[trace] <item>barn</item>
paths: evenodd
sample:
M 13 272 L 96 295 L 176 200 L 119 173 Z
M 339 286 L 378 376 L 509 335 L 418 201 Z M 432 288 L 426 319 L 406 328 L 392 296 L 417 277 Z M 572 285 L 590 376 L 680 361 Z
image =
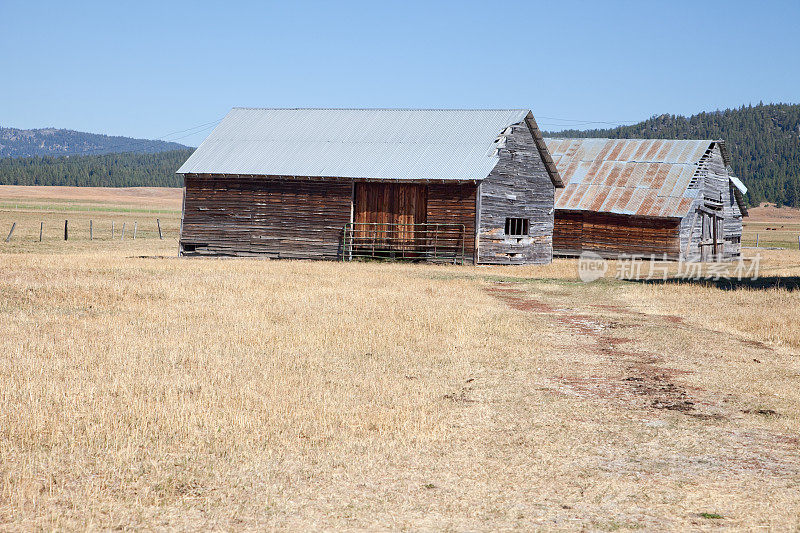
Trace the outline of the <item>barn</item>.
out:
M 575 256 L 590 251 L 607 258 L 626 256 L 653 257 L 690 261 L 729 260 L 740 257 L 742 218 L 747 212 L 743 197 L 747 190 L 731 171 L 724 141 L 704 140 L 546 139 L 547 144 L 566 187 L 556 192 L 553 248 L 557 256 Z
M 555 189 L 563 185 L 534 117 L 528 109 L 488 110 L 308 109 L 233 108 L 177 172 L 183 175 L 185 187 L 180 240 L 181 255 L 248 256 L 283 258 L 347 260 L 363 258 L 404 259 L 439 262 L 505 264 L 548 263 L 552 258 L 553 205 Z

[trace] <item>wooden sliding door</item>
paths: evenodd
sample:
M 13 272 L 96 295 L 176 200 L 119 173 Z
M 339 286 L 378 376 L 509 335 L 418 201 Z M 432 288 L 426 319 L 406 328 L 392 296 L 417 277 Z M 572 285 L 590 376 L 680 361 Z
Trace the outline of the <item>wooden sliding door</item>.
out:
M 370 235 L 381 244 L 390 241 L 394 244 L 414 244 L 416 236 L 416 224 L 426 223 L 427 203 L 427 186 L 418 184 L 368 183 L 356 183 L 355 188 L 354 217 L 356 236 L 364 238 Z

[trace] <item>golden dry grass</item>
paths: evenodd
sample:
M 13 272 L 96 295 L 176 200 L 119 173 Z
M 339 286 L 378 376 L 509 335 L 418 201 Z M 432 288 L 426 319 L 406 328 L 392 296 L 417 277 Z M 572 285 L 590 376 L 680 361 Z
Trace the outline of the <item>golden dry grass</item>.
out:
M 139 187 L 117 188 L 95 187 L 47 186 L 28 186 L 0 185 L 0 202 L 8 204 L 13 203 L 23 204 L 28 203 L 40 204 L 57 202 L 62 204 L 67 203 L 72 206 L 81 205 L 101 204 L 105 206 L 131 206 L 141 209 L 160 209 L 181 210 L 182 189 L 178 188 L 154 187 Z
M 797 325 L 800 292 L 782 288 L 719 288 L 704 284 L 649 284 L 606 279 L 586 285 L 576 280 L 576 262 L 516 268 L 251 260 L 192 260 L 173 257 L 178 246 L 173 234 L 162 242 L 150 234 L 135 241 L 0 242 L 0 515 L 0 529 L 467 529 L 797 529 L 800 525 L 800 364 Z M 774 252 L 761 263 L 776 278 L 797 276 L 800 252 Z M 0 227 L 20 214 L 0 211 Z
M 162 235 L 166 240 L 159 249 L 176 256 L 180 219 L 181 190 L 166 188 L 126 188 L 18 186 L 2 185 L 0 189 L 0 242 L 3 246 L 2 253 L 60 254 L 102 250 L 119 251 L 130 249 L 124 241 L 132 241 L 136 230 L 136 240 L 158 239 L 157 219 L 161 222 Z M 137 247 L 145 253 L 153 249 L 153 242 Z M 4 243 L 14 223 L 16 224 L 9 243 Z M 68 240 L 64 241 L 64 221 L 67 220 Z M 90 242 L 90 220 L 93 230 Z M 40 229 L 43 239 L 39 243 Z
M 800 238 L 800 209 L 785 207 L 778 208 L 770 204 L 764 204 L 749 210 L 749 216 L 744 218 L 742 242 L 744 246 L 755 246 L 757 241 L 760 247 L 768 247 L 785 248 L 797 250 L 799 245 L 798 238 Z
M 748 216 L 743 219 L 745 223 L 750 222 L 768 222 L 772 223 L 779 222 L 791 222 L 796 223 L 800 222 L 800 209 L 785 206 L 778 208 L 775 204 L 763 203 L 757 207 L 752 207 L 748 209 Z

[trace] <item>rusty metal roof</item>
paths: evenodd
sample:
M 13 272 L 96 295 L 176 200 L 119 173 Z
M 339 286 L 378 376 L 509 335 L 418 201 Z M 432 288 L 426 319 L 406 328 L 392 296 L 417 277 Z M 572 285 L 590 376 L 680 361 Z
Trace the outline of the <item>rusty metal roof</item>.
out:
M 725 154 L 723 141 L 704 140 L 618 139 L 552 139 L 544 139 L 566 187 L 555 192 L 555 209 L 583 210 L 642 216 L 678 218 L 685 217 L 699 189 L 689 187 L 693 178 L 700 170 L 699 162 L 718 143 Z
M 529 109 L 480 110 L 414 109 L 282 109 L 234 108 L 180 168 L 177 173 L 245 174 L 361 178 L 396 180 L 481 180 L 487 177 L 499 161 L 498 148 L 502 147 L 511 126 L 528 119 L 538 148 L 557 187 L 561 184 L 557 172 Z

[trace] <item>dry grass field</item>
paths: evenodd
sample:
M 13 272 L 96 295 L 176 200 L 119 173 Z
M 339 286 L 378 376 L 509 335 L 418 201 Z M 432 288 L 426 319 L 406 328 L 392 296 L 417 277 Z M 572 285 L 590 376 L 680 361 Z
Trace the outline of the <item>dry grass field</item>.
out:
M 798 238 L 800 237 L 800 209 L 785 207 L 778 208 L 769 204 L 763 204 L 758 207 L 749 209 L 749 216 L 744 219 L 743 246 L 755 246 L 757 238 L 760 247 L 784 248 L 797 250 L 799 246 Z
M 103 529 L 240 529 L 571 530 L 800 529 L 800 251 L 763 251 L 761 280 L 737 283 L 635 282 L 607 278 L 586 284 L 577 280 L 577 262 L 563 260 L 541 267 L 491 268 L 379 263 L 177 259 L 178 200 L 158 213 L 113 210 L 124 204 L 113 196 L 69 202 L 57 210 L 58 198 L 43 196 L 49 208 L 0 208 L 0 231 L 19 221 L 11 243 L 0 242 L 0 530 Z M 102 223 L 140 223 L 137 240 L 88 239 L 84 226 L 103 215 Z M 55 232 L 67 217 L 76 237 L 64 243 Z M 56 228 L 44 243 L 37 242 L 39 219 Z M 158 215 L 168 227 L 160 241 L 151 226 Z M 78 204 L 108 210 L 70 210 Z M 10 202 L 0 187 L 0 203 Z
M 104 250 L 123 250 L 128 248 L 124 241 L 133 239 L 135 226 L 137 239 L 158 239 L 157 219 L 161 221 L 162 235 L 166 240 L 163 250 L 171 255 L 177 255 L 177 239 L 179 231 L 182 194 L 179 188 L 124 188 L 17 186 L 0 185 L 0 241 L 6 240 L 13 223 L 17 224 L 9 243 L 3 243 L 2 253 L 60 254 Z M 64 241 L 65 219 L 67 223 L 68 241 Z M 151 241 L 143 250 L 151 250 L 153 245 Z M 92 241 L 90 241 L 90 220 L 92 227 Z M 43 239 L 39 243 L 40 229 Z

